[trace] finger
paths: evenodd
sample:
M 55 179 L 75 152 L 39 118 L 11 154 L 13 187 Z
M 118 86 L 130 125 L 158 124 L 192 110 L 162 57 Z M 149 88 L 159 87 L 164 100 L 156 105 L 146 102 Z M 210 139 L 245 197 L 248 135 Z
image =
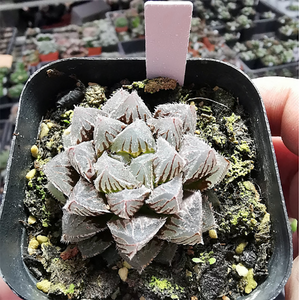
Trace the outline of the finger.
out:
M 16 295 L 15 295 L 5 282 L 0 278 L 0 300 L 22 300 Z
M 290 277 L 285 287 L 285 299 L 288 300 L 294 300 L 299 299 L 299 257 L 297 257 L 294 261 L 293 263 L 292 272 Z
M 299 219 L 298 211 L 299 207 L 299 201 L 298 178 L 298 166 L 299 160 L 298 156 L 289 151 L 285 145 L 280 137 L 273 137 L 272 139 L 275 151 L 278 166 L 280 175 L 281 182 L 285 199 L 289 217 Z
M 271 129 L 273 136 L 281 136 L 285 144 L 289 150 L 298 155 L 299 115 L 299 80 L 290 78 L 278 77 L 261 77 L 253 80 L 261 95 L 265 105 Z

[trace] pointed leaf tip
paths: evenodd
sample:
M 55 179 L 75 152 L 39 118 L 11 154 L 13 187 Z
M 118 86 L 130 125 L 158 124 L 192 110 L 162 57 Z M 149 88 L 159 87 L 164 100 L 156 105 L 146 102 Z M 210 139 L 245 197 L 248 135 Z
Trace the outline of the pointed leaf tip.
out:
M 167 218 L 163 217 L 162 218 L 156 217 L 150 217 L 140 215 L 142 216 L 136 216 L 129 220 L 122 219 L 112 220 L 108 222 L 108 226 L 112 234 L 115 241 L 120 252 L 125 255 L 130 259 L 134 257 L 138 251 L 142 249 L 156 234 L 165 223 Z
M 202 200 L 200 192 L 195 192 L 193 193 L 187 193 L 184 198 L 180 212 L 176 215 L 172 216 L 167 222 L 161 231 L 161 235 L 158 237 L 168 241 L 174 243 L 186 245 L 194 245 L 202 242 Z
M 112 111 L 110 116 L 115 119 L 119 120 L 127 124 L 129 124 L 139 119 L 145 121 L 151 117 L 152 115 L 150 111 L 145 104 L 136 91 L 133 91 L 122 103 L 122 105 L 120 105 L 115 109 Z
M 125 189 L 121 191 L 116 193 L 112 193 L 107 195 L 107 200 L 109 205 L 112 212 L 120 217 L 120 218 L 129 219 L 143 206 L 145 198 L 150 194 L 151 190 L 146 188 L 147 187 L 143 186 L 136 189 L 130 189 L 132 190 Z
M 180 175 L 170 181 L 166 183 L 160 185 L 154 189 L 150 197 L 146 201 L 150 208 L 161 214 L 177 214 L 180 210 L 181 205 L 183 196 L 182 183 L 182 179 Z
M 73 188 L 79 179 L 79 175 L 78 174 L 71 164 L 68 155 L 65 150 L 57 155 L 44 165 L 43 170 L 47 178 L 56 188 L 67 196 L 69 196 Z
M 151 131 L 144 121 L 140 120 L 136 120 L 136 121 L 126 127 L 115 139 L 111 147 L 112 151 L 117 153 L 122 152 L 128 153 L 134 157 L 136 157 L 142 153 L 154 152 L 155 148 L 155 141 L 152 135 Z
M 94 186 L 98 191 L 103 192 L 107 194 L 120 191 L 126 188 L 131 189 L 139 186 L 140 184 L 136 179 L 134 175 L 130 172 L 129 168 L 125 167 L 124 163 L 121 162 L 108 156 L 107 152 L 104 152 L 98 160 L 96 164 L 95 163 L 95 168 L 97 172 L 97 177 L 94 182 Z
M 64 207 L 64 209 L 70 213 L 75 214 L 82 216 L 96 216 L 101 215 L 107 213 L 111 213 L 108 206 L 105 202 L 104 196 L 99 193 L 94 187 L 93 184 L 88 182 L 82 178 L 77 182 L 74 188 L 70 195 L 68 200 Z
M 161 137 L 157 138 L 157 152 L 155 153 L 155 157 L 153 161 L 155 178 L 155 183 L 158 184 L 163 183 L 170 180 L 181 173 L 183 169 L 185 164 L 184 160 L 175 149 L 175 148 L 170 145 L 166 140 Z

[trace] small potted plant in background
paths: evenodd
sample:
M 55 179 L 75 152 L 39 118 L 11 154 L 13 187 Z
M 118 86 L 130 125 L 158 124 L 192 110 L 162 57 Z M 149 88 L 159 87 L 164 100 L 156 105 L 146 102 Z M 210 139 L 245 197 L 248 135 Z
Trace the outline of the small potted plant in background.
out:
M 261 13 L 260 16 L 261 19 L 265 19 L 272 20 L 276 19 L 276 14 L 274 12 L 270 11 L 268 11 Z
M 256 7 L 258 3 L 258 0 L 242 0 L 242 4 L 245 6 L 254 7 Z
M 247 7 L 242 8 L 241 13 L 241 15 L 243 15 L 247 17 L 252 20 L 255 18 L 256 14 L 256 10 L 251 6 L 247 6 Z
M 246 16 L 242 15 L 241 15 L 236 18 L 236 21 L 240 24 L 241 28 L 241 34 L 240 41 L 244 41 L 249 40 L 251 39 L 253 34 L 254 34 L 255 26 L 254 22 Z
M 28 68 L 32 66 L 35 66 L 39 64 L 40 60 L 39 56 L 39 52 L 35 49 L 27 49 L 22 52 L 22 59 L 24 63 L 24 65 Z
M 280 58 L 277 55 L 269 54 L 260 59 L 261 62 L 264 67 L 270 67 L 277 66 L 281 64 L 282 64 L 282 62 Z
M 233 48 L 236 43 L 239 39 L 240 37 L 240 33 L 238 32 L 233 33 L 233 32 L 231 33 L 225 33 L 224 36 L 226 43 L 230 48 Z
M 77 57 L 81 57 L 88 56 L 88 50 L 84 47 L 84 43 L 82 40 L 78 39 L 69 39 L 62 49 L 62 55 L 61 53 L 62 58 Z
M 226 22 L 225 27 L 226 31 L 229 32 L 237 32 L 241 31 L 242 27 L 242 25 L 235 20 L 234 21 Z
M 230 2 L 226 5 L 228 6 L 226 6 L 230 13 L 233 17 L 237 16 L 240 11 L 240 5 L 238 3 L 234 2 Z
M 37 42 L 48 41 L 53 41 L 53 39 L 54 39 L 52 34 L 40 33 L 38 35 L 37 33 L 36 40 Z
M 96 37 L 85 37 L 84 36 L 83 41 L 85 43 L 85 47 L 88 49 L 88 56 L 92 56 L 99 55 L 102 53 L 102 44 L 100 40 L 95 38 Z
M 25 83 L 29 77 L 28 71 L 25 68 L 24 63 L 16 63 L 16 66 L 13 73 L 10 74 L 10 81 L 14 86 L 14 84 Z
M 247 51 L 239 53 L 239 58 L 251 69 L 255 69 L 258 62 L 257 58 L 253 50 L 248 50 Z
M 43 41 L 38 41 L 37 44 L 37 49 L 39 53 L 40 62 L 41 61 L 54 61 L 58 59 L 59 58 L 59 54 L 57 44 L 52 40 L 45 40 Z
M 227 8 L 228 7 L 222 7 L 218 9 L 218 18 L 223 21 L 226 22 L 232 19 L 232 15 L 231 14 Z
M 243 43 L 237 42 L 233 48 L 233 50 L 237 53 L 243 52 L 247 51 L 247 48 L 245 44 Z
M 127 18 L 123 15 L 121 16 L 116 17 L 115 21 L 114 19 L 114 24 L 116 32 L 121 33 L 119 32 L 124 32 L 128 31 L 128 27 L 129 23 Z
M 8 96 L 15 102 L 17 102 L 18 101 L 22 91 L 24 87 L 24 84 L 23 83 L 19 83 L 14 85 L 9 88 L 8 89 Z
M 293 21 L 286 25 L 282 26 L 278 29 L 278 35 L 281 40 L 286 41 L 289 39 L 299 39 L 299 22 L 297 21 Z

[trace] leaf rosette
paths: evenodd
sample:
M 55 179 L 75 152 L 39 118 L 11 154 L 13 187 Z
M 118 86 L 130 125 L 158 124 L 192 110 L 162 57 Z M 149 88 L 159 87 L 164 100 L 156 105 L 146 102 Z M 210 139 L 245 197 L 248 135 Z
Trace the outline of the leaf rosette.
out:
M 122 257 L 135 268 L 140 271 L 152 261 L 162 249 L 171 243 L 185 245 L 194 245 L 202 242 L 202 233 L 216 226 L 211 206 L 207 200 L 202 197 L 201 191 L 211 188 L 223 179 L 229 167 L 229 162 L 201 139 L 194 135 L 196 127 L 196 111 L 194 105 L 182 104 L 167 104 L 157 105 L 153 115 L 136 91 L 129 92 L 120 88 L 108 100 L 102 109 L 75 107 L 71 125 L 63 136 L 64 150 L 49 161 L 44 167 L 44 172 L 51 185 L 68 197 L 63 209 L 62 232 L 62 242 L 76 243 L 84 258 L 98 255 L 114 243 Z

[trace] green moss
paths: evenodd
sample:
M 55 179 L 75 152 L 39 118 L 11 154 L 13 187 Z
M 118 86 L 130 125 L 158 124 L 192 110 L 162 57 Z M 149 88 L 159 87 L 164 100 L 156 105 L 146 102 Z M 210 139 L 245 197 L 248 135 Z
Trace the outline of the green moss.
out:
M 245 141 L 241 141 L 241 142 L 238 146 L 237 144 L 237 149 L 241 152 L 243 152 L 250 153 L 250 149 L 249 144 Z
M 199 128 L 199 133 L 200 137 L 209 142 L 215 143 L 217 145 L 222 148 L 225 144 L 227 140 L 226 136 L 222 132 L 220 129 L 220 125 L 216 123 L 216 119 L 215 117 L 211 115 L 211 108 L 208 106 L 204 106 L 204 112 L 201 114 L 197 124 L 197 128 Z
M 240 177 L 243 177 L 247 175 L 253 170 L 254 166 L 254 161 L 252 160 L 243 160 L 238 153 L 235 152 L 229 159 L 230 163 L 230 166 L 225 178 L 225 180 L 227 184 L 231 182 Z
M 155 294 L 164 295 L 173 299 L 180 299 L 180 295 L 184 292 L 184 288 L 176 284 L 170 282 L 169 280 L 165 279 L 160 279 L 154 276 L 152 276 L 150 281 L 148 285 L 151 291 L 155 293 Z
M 226 126 L 228 132 L 234 135 L 235 135 L 235 123 L 236 123 L 241 120 L 241 117 L 236 115 L 233 112 L 232 115 L 228 117 L 224 117 L 225 122 L 225 126 Z

